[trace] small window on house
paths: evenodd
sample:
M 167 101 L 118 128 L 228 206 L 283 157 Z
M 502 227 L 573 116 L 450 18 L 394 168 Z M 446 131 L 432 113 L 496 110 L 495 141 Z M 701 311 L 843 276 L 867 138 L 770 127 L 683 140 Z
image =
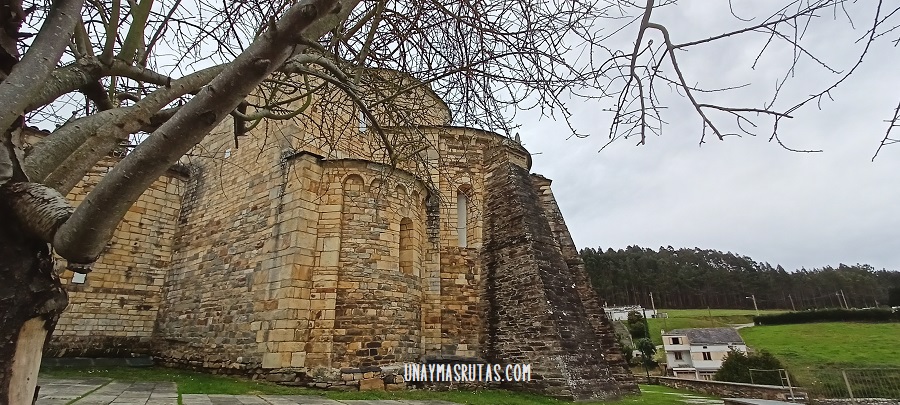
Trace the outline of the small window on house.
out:
M 683 360 L 683 357 L 681 352 L 674 352 L 674 359 L 677 360 Z
M 78 273 L 74 273 L 74 274 L 71 281 L 73 284 L 84 284 L 86 280 L 86 274 Z
M 458 191 L 457 196 L 457 222 L 458 244 L 461 248 L 467 247 L 467 237 L 468 239 L 467 230 L 467 218 L 468 220 L 467 210 L 468 200 L 466 196 L 462 191 Z
M 678 337 L 672 337 L 671 340 L 673 345 L 677 345 L 681 344 L 681 339 Z
M 711 353 L 709 352 L 704 352 L 702 353 L 703 357 L 703 360 L 712 360 Z

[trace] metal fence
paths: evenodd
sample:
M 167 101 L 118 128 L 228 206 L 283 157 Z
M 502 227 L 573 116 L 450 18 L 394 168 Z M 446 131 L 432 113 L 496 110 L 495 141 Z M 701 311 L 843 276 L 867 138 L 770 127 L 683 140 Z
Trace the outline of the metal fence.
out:
M 792 385 L 789 375 L 785 369 L 749 369 L 750 378 L 750 382 L 754 384 L 779 385 L 786 387 L 791 387 Z
M 810 374 L 813 378 L 806 384 L 809 388 L 810 395 L 819 398 L 886 398 L 893 399 L 900 398 L 900 368 L 849 368 L 840 370 L 828 369 L 816 370 Z
M 784 387 L 788 387 L 790 391 L 790 399 L 796 398 L 795 393 L 796 385 L 792 382 L 790 374 L 786 369 L 749 369 L 751 384 L 779 385 Z
M 851 399 L 874 398 L 900 399 L 900 368 L 861 368 L 831 369 L 824 368 L 820 369 L 791 370 L 787 371 L 783 369 L 768 370 L 750 369 L 750 378 L 752 383 L 759 384 L 779 385 L 791 388 L 793 396 L 794 390 L 806 393 L 810 398 L 819 399 Z

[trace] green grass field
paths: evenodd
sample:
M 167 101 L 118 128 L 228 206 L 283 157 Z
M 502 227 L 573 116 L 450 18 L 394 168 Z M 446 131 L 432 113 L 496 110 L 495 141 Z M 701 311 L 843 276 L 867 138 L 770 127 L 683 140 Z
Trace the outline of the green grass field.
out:
M 753 316 L 757 313 L 753 310 L 729 309 L 689 309 L 685 310 L 660 310 L 658 311 L 668 313 L 669 318 L 660 318 L 648 319 L 648 323 L 650 330 L 650 336 L 654 343 L 658 345 L 662 345 L 661 334 L 661 330 L 667 330 L 690 328 L 724 327 L 733 324 L 744 324 L 753 322 Z M 775 311 L 760 311 L 761 314 L 779 313 L 784 311 L 773 310 Z
M 756 349 L 764 349 L 774 354 L 784 363 L 792 368 L 817 368 L 824 367 L 847 368 L 874 367 L 900 367 L 900 323 L 819 323 L 763 326 L 741 329 L 740 333 L 749 346 Z
M 843 323 L 819 323 L 749 327 L 741 329 L 740 333 L 752 350 L 767 350 L 777 357 L 791 374 L 794 384 L 810 390 L 813 395 L 819 394 L 832 397 L 848 397 L 841 370 L 845 370 L 855 391 L 867 391 L 870 396 L 897 396 L 900 385 L 900 323 Z M 737 324 L 751 323 L 755 314 L 754 310 L 702 309 L 686 310 L 660 310 L 669 314 L 668 319 L 648 319 L 651 337 L 655 344 L 662 344 L 660 329 L 670 330 L 685 328 L 721 327 Z M 761 313 L 776 313 L 784 311 L 761 311 Z
M 739 330 L 748 346 L 756 350 L 767 350 L 776 356 L 790 373 L 795 384 L 811 390 L 810 394 L 826 397 L 848 397 L 841 370 L 845 371 L 856 395 L 891 398 L 900 395 L 900 329 L 900 323 L 864 323 L 834 322 L 785 325 L 757 326 Z
M 499 390 L 466 391 L 462 390 L 445 392 L 425 391 L 375 392 L 337 392 L 278 386 L 274 384 L 159 367 L 137 368 L 123 367 L 97 368 L 48 367 L 42 370 L 42 376 L 62 378 L 89 377 L 105 377 L 119 380 L 138 381 L 174 381 L 178 386 L 179 394 L 285 394 L 319 395 L 332 399 L 381 399 L 444 400 L 462 404 L 481 405 L 559 405 L 571 403 L 543 396 Z M 615 401 L 606 401 L 578 402 L 587 405 L 628 405 L 635 404 L 658 405 L 686 405 L 690 399 L 704 396 L 660 386 L 641 385 L 642 395 L 626 397 Z

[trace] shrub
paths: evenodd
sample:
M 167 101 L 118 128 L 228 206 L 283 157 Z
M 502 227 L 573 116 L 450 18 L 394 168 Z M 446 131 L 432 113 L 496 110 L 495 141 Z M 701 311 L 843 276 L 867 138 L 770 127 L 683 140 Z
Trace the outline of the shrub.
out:
M 630 311 L 627 318 L 626 325 L 632 338 L 634 339 L 647 337 L 647 332 L 646 323 L 645 319 L 642 314 L 636 311 Z
M 754 317 L 754 321 L 756 325 L 772 325 L 805 323 L 824 322 L 845 322 L 849 321 L 870 322 L 887 322 L 900 321 L 900 312 L 894 313 L 886 309 L 828 309 L 824 310 L 811 310 L 776 314 L 762 315 Z
M 653 358 L 655 353 L 657 352 L 656 346 L 653 343 L 650 338 L 641 338 L 634 341 L 635 347 L 642 355 L 642 361 L 643 365 L 647 368 L 652 368 L 657 366 L 657 364 Z
M 720 368 L 715 375 L 714 379 L 720 381 L 774 385 L 782 385 L 780 374 L 776 370 L 784 368 L 777 358 L 767 351 L 763 351 L 748 354 L 737 350 L 732 350 L 725 358 Z M 770 372 L 755 373 L 751 378 L 751 369 L 758 370 L 773 370 Z
M 626 344 L 623 340 L 622 336 L 616 335 L 616 340 L 618 345 L 620 349 L 623 353 L 623 356 L 628 364 L 632 364 L 633 360 L 633 350 L 634 350 L 631 346 Z
M 644 323 L 644 318 L 642 314 L 635 310 L 631 310 L 627 315 L 627 319 L 626 323 L 629 325 L 640 323 Z
M 628 325 L 628 329 L 630 334 L 633 339 L 641 338 L 645 338 L 647 335 L 647 330 L 644 323 L 636 323 Z

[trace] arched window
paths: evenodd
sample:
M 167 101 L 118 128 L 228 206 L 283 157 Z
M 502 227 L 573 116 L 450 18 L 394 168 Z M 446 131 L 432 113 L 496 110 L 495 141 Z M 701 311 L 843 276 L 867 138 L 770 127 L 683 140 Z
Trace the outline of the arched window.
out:
M 400 235 L 399 248 L 400 252 L 399 261 L 399 267 L 402 274 L 413 275 L 413 267 L 415 255 L 413 249 L 413 224 L 410 218 L 403 218 L 400 223 Z
M 467 226 L 468 218 L 468 198 L 462 189 L 457 191 L 457 225 L 458 243 L 459 247 L 464 248 L 468 246 L 468 230 Z
M 358 127 L 360 132 L 366 132 L 369 126 L 368 124 L 368 120 L 364 112 L 360 109 L 358 112 L 357 116 L 358 122 Z

